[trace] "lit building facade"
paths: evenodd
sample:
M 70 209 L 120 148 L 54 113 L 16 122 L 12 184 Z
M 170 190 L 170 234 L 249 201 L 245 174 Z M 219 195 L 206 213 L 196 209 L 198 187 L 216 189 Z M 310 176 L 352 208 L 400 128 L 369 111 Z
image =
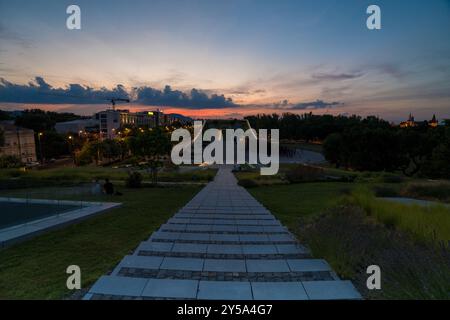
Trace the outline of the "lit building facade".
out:
M 37 161 L 35 139 L 33 130 L 19 127 L 9 122 L 0 122 L 0 130 L 2 130 L 4 134 L 4 141 L 3 146 L 0 146 L 0 155 L 16 156 L 21 159 L 22 163 L 31 163 Z
M 433 115 L 433 117 L 431 121 L 427 123 L 431 127 L 437 127 L 439 125 L 438 120 L 437 120 L 435 115 Z
M 173 121 L 171 115 L 166 115 L 161 111 L 130 112 L 129 110 L 105 110 L 94 115 L 95 120 L 98 121 L 100 134 L 105 138 L 111 139 L 115 138 L 117 133 L 121 127 L 125 126 L 148 127 L 153 128 L 151 127 L 170 125 Z
M 400 127 L 403 128 L 416 127 L 417 125 L 417 124 L 413 115 L 411 114 L 410 113 L 408 120 L 400 123 Z

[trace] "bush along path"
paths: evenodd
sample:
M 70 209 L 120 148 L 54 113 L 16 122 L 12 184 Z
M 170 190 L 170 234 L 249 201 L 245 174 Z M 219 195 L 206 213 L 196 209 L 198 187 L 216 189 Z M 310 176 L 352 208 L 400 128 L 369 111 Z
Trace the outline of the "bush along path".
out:
M 280 299 L 293 300 L 316 299 L 361 299 L 360 295 L 351 282 L 339 280 L 326 261 L 319 259 L 311 259 L 308 251 L 302 246 L 297 241 L 278 220 L 243 188 L 238 185 L 230 167 L 222 166 L 214 181 L 210 183 L 184 207 L 146 241 L 141 243 L 134 253 L 125 257 L 110 274 L 101 277 L 90 289 L 83 299 L 208 299 L 271 300 Z

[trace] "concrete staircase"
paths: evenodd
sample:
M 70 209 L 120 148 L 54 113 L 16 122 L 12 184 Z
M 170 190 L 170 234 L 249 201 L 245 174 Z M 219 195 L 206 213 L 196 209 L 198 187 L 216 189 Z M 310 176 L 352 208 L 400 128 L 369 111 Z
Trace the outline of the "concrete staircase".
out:
M 265 208 L 243 188 L 238 186 L 230 167 L 222 165 L 214 181 L 210 183 L 185 206 L 147 240 L 141 243 L 133 254 L 125 257 L 110 275 L 102 276 L 91 288 L 83 299 L 202 299 L 253 300 L 362 299 L 350 281 L 341 281 L 331 269 L 327 262 L 321 259 L 312 259 L 307 249 L 299 244 L 293 235 Z

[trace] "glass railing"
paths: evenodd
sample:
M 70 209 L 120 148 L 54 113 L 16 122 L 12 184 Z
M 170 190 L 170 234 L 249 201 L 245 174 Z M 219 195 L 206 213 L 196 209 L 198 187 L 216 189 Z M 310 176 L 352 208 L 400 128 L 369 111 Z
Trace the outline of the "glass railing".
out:
M 56 188 L 49 187 L 42 190 L 11 190 L 0 192 L 0 232 L 12 228 L 47 219 L 55 218 L 75 210 L 79 210 L 89 206 L 95 205 L 95 202 L 99 200 L 94 196 L 90 185 L 81 185 L 77 186 Z

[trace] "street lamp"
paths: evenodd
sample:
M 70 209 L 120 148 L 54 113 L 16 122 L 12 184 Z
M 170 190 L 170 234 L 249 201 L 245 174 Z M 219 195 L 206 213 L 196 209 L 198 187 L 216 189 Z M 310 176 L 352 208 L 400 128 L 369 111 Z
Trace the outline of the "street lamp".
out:
M 75 156 L 73 152 L 73 148 L 72 143 L 73 138 L 71 134 L 69 137 L 68 135 L 69 145 L 69 151 L 73 160 L 74 164 L 75 162 Z
M 44 160 L 44 158 L 42 148 L 41 138 L 43 135 L 43 133 L 41 132 L 38 133 L 38 138 L 39 146 L 40 156 L 41 164 L 43 164 Z

